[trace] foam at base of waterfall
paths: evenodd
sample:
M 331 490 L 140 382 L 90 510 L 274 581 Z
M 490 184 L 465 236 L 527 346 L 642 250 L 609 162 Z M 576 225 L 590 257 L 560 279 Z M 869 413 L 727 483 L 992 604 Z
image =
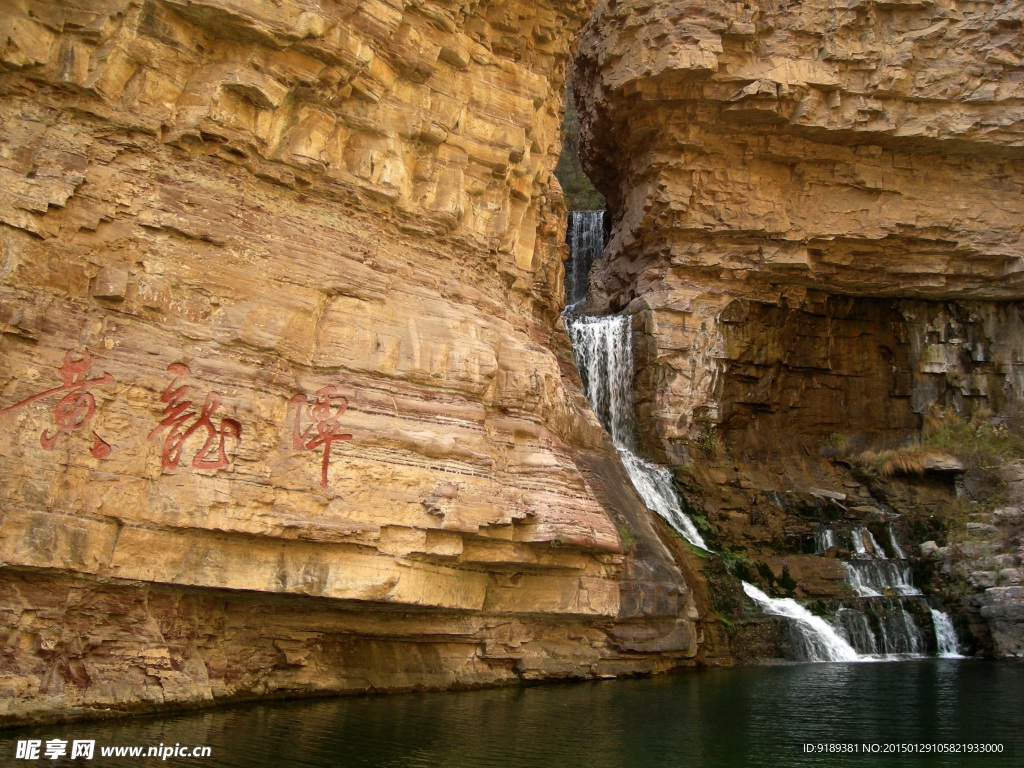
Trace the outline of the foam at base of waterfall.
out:
M 709 549 L 693 522 L 683 510 L 674 488 L 671 473 L 665 468 L 646 461 L 626 448 L 619 448 L 620 456 L 634 487 L 643 499 L 647 507 L 658 514 L 692 544 L 705 550 Z
M 796 628 L 804 637 L 806 646 L 811 652 L 809 661 L 856 661 L 862 658 L 853 647 L 837 633 L 835 629 L 822 619 L 813 614 L 794 600 L 788 598 L 778 599 L 772 598 L 754 586 L 746 582 L 741 582 L 744 592 L 767 613 L 792 620 Z
M 958 639 L 951 619 L 947 613 L 930 608 L 937 642 L 937 655 L 944 658 L 964 658 L 958 651 Z

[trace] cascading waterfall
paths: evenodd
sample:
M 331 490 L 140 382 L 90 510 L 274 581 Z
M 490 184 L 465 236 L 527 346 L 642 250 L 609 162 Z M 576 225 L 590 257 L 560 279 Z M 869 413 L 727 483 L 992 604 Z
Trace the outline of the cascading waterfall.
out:
M 743 590 L 764 612 L 788 619 L 800 654 L 808 661 L 851 661 L 924 654 L 930 640 L 905 606 L 902 600 L 924 600 L 912 583 L 910 569 L 890 524 L 886 529 L 893 558 L 889 556 L 864 524 L 816 526 L 815 541 L 819 554 L 838 547 L 852 553 L 845 565 L 849 582 L 859 596 L 854 605 L 842 605 L 828 622 L 793 599 L 774 599 L 744 581 Z M 639 455 L 632 395 L 633 368 L 631 316 L 574 316 L 571 312 L 585 301 L 590 267 L 603 251 L 603 211 L 571 212 L 570 235 L 571 256 L 566 271 L 566 325 L 573 344 L 574 358 L 584 384 L 585 393 L 599 419 L 610 434 L 633 485 L 649 509 L 661 516 L 692 544 L 707 550 L 707 545 L 683 507 L 668 469 L 647 461 Z M 951 620 L 942 612 L 929 607 L 940 656 L 957 656 L 957 641 Z
M 636 453 L 636 443 L 632 396 L 633 363 L 631 342 L 632 318 L 628 316 L 593 317 L 589 316 L 574 317 L 566 315 L 566 324 L 572 340 L 575 361 L 584 383 L 585 393 L 599 419 L 609 432 L 632 482 L 648 508 L 661 516 L 691 543 L 703 549 L 708 548 L 693 522 L 685 512 L 675 490 L 671 473 L 665 468 L 647 461 Z
M 611 436 L 633 485 L 650 510 L 660 515 L 691 543 L 703 549 L 709 549 L 693 522 L 684 511 L 669 471 L 638 456 L 633 412 L 632 385 L 634 368 L 632 352 L 632 318 L 628 316 L 572 316 L 571 311 L 586 299 L 586 275 L 593 258 L 577 256 L 577 247 L 596 248 L 590 244 L 577 246 L 577 233 L 584 231 L 577 228 L 570 240 L 572 248 L 571 267 L 567 271 L 567 307 L 564 319 L 572 342 L 575 362 L 583 380 L 585 393 L 594 411 Z M 812 614 L 793 600 L 775 600 L 745 582 L 744 589 L 765 611 L 789 619 L 803 658 L 813 661 L 849 661 L 858 659 L 857 652 L 822 619 Z M 596 216 L 589 221 L 589 231 L 603 237 L 600 217 Z M 603 243 L 595 249 L 600 254 Z
M 913 585 L 909 566 L 890 523 L 886 528 L 891 548 L 897 559 L 890 559 L 869 529 L 861 524 L 847 525 L 817 525 L 814 530 L 816 551 L 820 554 L 836 546 L 852 553 L 850 559 L 843 563 L 848 575 L 848 581 L 859 597 L 877 597 L 889 593 L 908 596 L 922 595 L 920 591 Z
M 931 613 L 938 647 L 937 652 L 940 657 L 951 658 L 963 658 L 959 653 L 957 636 L 950 617 L 945 613 L 932 608 Z
M 604 211 L 570 211 L 567 236 L 570 247 L 570 257 L 566 265 L 565 276 L 566 311 L 571 312 L 585 301 L 587 293 L 588 278 L 591 266 L 601 256 L 604 245 L 604 233 L 603 229 Z
M 915 619 L 915 615 L 924 616 L 922 592 L 913 585 L 910 568 L 891 523 L 886 525 L 886 533 L 894 558 L 890 557 L 865 524 L 820 524 L 813 529 L 817 553 L 821 554 L 833 548 L 844 549 L 850 553 L 848 560 L 843 562 L 848 582 L 859 598 L 838 608 L 831 620 L 843 637 L 862 655 L 877 658 L 921 655 L 926 653 L 933 635 L 940 655 L 956 655 L 956 636 L 949 615 L 928 606 L 932 619 L 931 626 Z
M 862 559 L 852 558 L 844 564 L 848 575 L 848 581 L 860 597 L 873 597 L 882 596 L 887 589 L 899 595 L 918 596 L 922 594 L 912 583 L 909 565 L 888 560 Z
M 866 614 L 859 610 L 852 609 L 844 606 L 837 611 L 834 620 L 842 636 L 849 639 L 849 643 L 861 653 L 870 656 L 884 655 L 884 639 L 882 648 L 880 648 L 874 631 Z
M 671 473 L 666 469 L 643 459 L 637 452 L 632 394 L 633 367 L 632 344 L 632 318 L 628 316 L 572 316 L 573 309 L 585 301 L 590 267 L 604 250 L 603 211 L 575 211 L 570 213 L 570 262 L 566 272 L 566 303 L 565 320 L 572 342 L 575 361 L 584 383 L 585 393 L 600 421 L 610 433 L 633 485 L 649 509 L 660 515 L 692 544 L 707 550 L 706 544 L 693 522 L 686 514 L 675 490 Z
M 708 547 L 692 520 L 683 510 L 679 499 L 673 487 L 674 483 L 671 473 L 665 468 L 647 461 L 627 449 L 619 449 L 624 465 L 634 486 L 648 507 L 660 515 L 692 544 L 707 551 Z
M 772 598 L 749 583 L 742 582 L 743 591 L 766 613 L 783 617 L 791 620 L 801 642 L 803 653 L 809 661 L 856 661 L 861 657 L 854 648 L 836 632 L 834 628 L 823 619 L 813 614 L 794 600 Z

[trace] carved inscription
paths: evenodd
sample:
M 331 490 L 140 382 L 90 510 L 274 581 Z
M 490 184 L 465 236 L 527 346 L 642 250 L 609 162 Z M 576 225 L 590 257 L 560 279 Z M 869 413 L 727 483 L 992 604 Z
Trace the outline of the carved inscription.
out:
M 346 398 L 338 393 L 338 387 L 329 386 L 317 391 L 315 395 L 310 396 L 302 394 L 295 395 L 291 400 L 296 406 L 293 436 L 293 447 L 297 450 L 308 450 L 313 451 L 323 448 L 321 487 L 327 489 L 327 475 L 332 443 L 339 441 L 348 441 L 352 439 L 352 434 L 342 434 L 339 418 L 347 410 L 348 402 Z
M 87 378 L 92 367 L 99 362 L 85 349 L 77 360 L 72 360 L 73 350 L 68 350 L 58 371 L 63 381 L 62 385 L 39 393 L 5 409 L 0 409 L 0 416 L 60 392 L 67 392 L 57 403 L 54 410 L 55 431 L 45 430 L 40 434 L 40 443 L 44 450 L 53 450 L 59 437 L 63 434 L 79 430 L 90 421 L 96 410 L 96 401 L 89 389 L 93 387 L 109 386 L 115 383 L 115 379 L 109 374 L 94 378 Z M 100 459 L 105 458 L 111 453 L 111 446 L 93 430 L 93 447 L 89 450 L 93 456 Z
M 193 469 L 223 469 L 229 466 L 225 445 L 226 437 L 241 439 L 242 425 L 234 419 L 222 418 L 218 426 L 214 425 L 212 418 L 221 402 L 221 395 L 216 392 L 209 393 L 200 411 L 196 413 L 192 401 L 187 399 L 191 387 L 182 384 L 191 374 L 190 368 L 180 363 L 173 363 L 166 369 L 175 376 L 162 395 L 161 402 L 166 403 L 161 423 L 149 433 L 148 440 L 152 443 L 164 430 L 168 430 L 163 437 L 162 466 L 163 470 L 172 470 L 178 466 L 186 442 L 195 433 L 205 434 L 205 443 L 194 455 L 191 462 Z
M 192 373 L 189 367 L 181 363 L 173 363 L 166 369 L 174 376 L 159 399 L 164 405 L 161 422 L 148 434 L 148 442 L 162 439 L 161 466 L 164 471 L 178 468 L 188 440 L 197 434 L 204 441 L 191 457 L 191 467 L 197 469 L 226 469 L 229 465 L 227 438 L 242 439 L 242 425 L 237 420 L 224 417 L 215 423 L 214 418 L 222 400 L 220 392 L 210 391 L 198 411 L 190 395 L 191 386 L 185 383 Z M 89 378 L 90 370 L 100 362 L 85 350 L 76 356 L 75 350 L 68 350 L 58 371 L 63 384 L 38 393 L 0 411 L 1 416 L 53 395 L 65 393 L 53 408 L 55 428 L 42 430 L 39 443 L 46 450 L 53 450 L 61 435 L 79 430 L 87 425 L 95 413 L 97 405 L 90 388 L 114 385 L 116 380 L 109 373 Z M 335 442 L 352 440 L 353 435 L 342 432 L 340 417 L 347 411 L 348 401 L 335 386 L 328 386 L 311 395 L 297 394 L 290 399 L 296 407 L 293 425 L 293 446 L 295 450 L 322 451 L 321 488 L 327 489 L 332 447 Z M 112 447 L 96 433 L 92 432 L 94 442 L 90 452 L 94 457 L 102 459 L 110 455 Z

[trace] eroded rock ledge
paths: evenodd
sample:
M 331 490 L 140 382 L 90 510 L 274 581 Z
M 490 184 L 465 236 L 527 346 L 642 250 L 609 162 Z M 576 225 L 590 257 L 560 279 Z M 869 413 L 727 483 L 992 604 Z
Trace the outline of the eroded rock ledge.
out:
M 928 518 L 957 492 L 949 478 L 898 488 L 884 481 L 870 487 L 818 453 L 820 445 L 834 437 L 890 448 L 921 434 L 927 414 L 1007 416 L 1020 408 L 1024 390 L 1022 342 L 1024 144 L 1021 139 L 1024 78 L 1023 4 L 940 0 L 767 3 L 601 1 L 583 32 L 575 80 L 584 156 L 596 185 L 608 200 L 614 226 L 605 257 L 592 272 L 589 312 L 632 312 L 638 350 L 638 412 L 649 453 L 670 464 L 697 468 L 684 482 L 724 539 L 740 548 L 796 546 L 782 525 L 804 525 L 778 503 L 780 491 L 805 497 L 814 486 L 845 496 L 844 483 L 922 525 L 905 533 L 914 544 L 930 534 Z
M 585 3 L 279 2 L 81 0 L 3 3 L 0 82 L 0 426 L 6 446 L 0 455 L 0 723 L 277 694 L 480 684 L 527 678 L 615 675 L 662 670 L 694 656 L 700 642 L 691 594 L 581 394 L 557 315 L 562 305 L 564 209 L 551 171 L 557 158 L 564 67 Z M 617 526 L 637 542 L 625 553 Z

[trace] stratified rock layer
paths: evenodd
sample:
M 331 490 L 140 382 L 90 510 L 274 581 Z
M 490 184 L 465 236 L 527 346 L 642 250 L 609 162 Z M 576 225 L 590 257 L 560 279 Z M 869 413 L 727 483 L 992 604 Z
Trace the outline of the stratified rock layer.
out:
M 910 397 L 917 415 L 954 389 L 979 397 L 1020 394 L 1019 314 L 1015 308 L 953 307 L 860 302 L 853 298 L 1014 299 L 1021 297 L 1023 152 L 1019 133 L 1023 103 L 1019 3 L 806 3 L 776 8 L 745 4 L 659 2 L 652 5 L 600 3 L 581 43 L 579 86 L 585 141 L 594 175 L 609 197 L 615 223 L 605 265 L 595 276 L 596 306 L 648 310 L 646 330 L 656 348 L 657 401 L 649 403 L 664 441 L 684 440 L 695 434 L 692 416 L 716 427 L 736 402 L 774 412 L 771 375 L 802 378 L 800 397 L 812 411 L 815 399 L 845 388 L 872 389 L 871 397 Z M 841 382 L 882 365 L 879 355 L 842 348 L 859 344 L 867 333 L 879 338 L 867 343 L 914 360 L 883 384 Z M 975 373 L 973 363 L 988 364 L 1000 381 L 940 384 L 931 397 L 914 397 L 900 378 Z M 731 377 L 759 382 L 755 396 L 726 395 Z M 956 322 L 983 325 L 989 338 L 973 346 Z M 892 325 L 916 325 L 898 339 L 884 339 Z
M 557 158 L 564 62 L 584 4 L 515 2 L 488 4 L 79 0 L 3 3 L 0 84 L 0 429 L 3 435 L 0 502 L 0 720 L 72 716 L 121 708 L 179 706 L 253 695 L 480 684 L 525 678 L 608 675 L 663 669 L 697 652 L 693 601 L 576 385 L 564 334 L 555 329 L 561 304 L 564 212 L 551 170 Z M 616 525 L 631 527 L 639 543 L 624 557 Z
M 605 258 L 592 273 L 590 312 L 625 311 L 638 315 L 638 410 L 649 453 L 674 465 L 704 463 L 720 442 L 729 455 L 713 473 L 742 473 L 760 456 L 817 457 L 817 446 L 831 435 L 849 435 L 891 446 L 915 434 L 933 405 L 964 415 L 1017 408 L 1024 394 L 1022 309 L 1024 262 L 1024 110 L 1024 3 L 943 0 L 764 3 L 615 2 L 600 2 L 582 36 L 575 80 L 583 149 L 597 187 L 608 199 L 614 225 Z M 749 498 L 733 511 L 746 516 Z

